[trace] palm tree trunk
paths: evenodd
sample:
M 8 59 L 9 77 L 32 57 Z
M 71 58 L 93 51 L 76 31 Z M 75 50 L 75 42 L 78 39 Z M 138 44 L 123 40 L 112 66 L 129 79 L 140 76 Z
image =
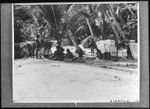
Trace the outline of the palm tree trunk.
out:
M 135 15 L 128 5 L 126 4 L 127 9 L 128 9 L 133 16 L 136 17 Z
M 85 18 L 90 31 L 92 39 L 94 37 L 94 33 L 93 32 L 88 18 Z
M 80 48 L 75 39 L 72 32 L 70 31 L 72 30 L 67 30 L 71 39 L 72 42 L 75 47 L 76 51 L 77 50 Z
M 61 39 L 59 32 L 58 27 L 56 20 L 55 11 L 54 13 L 53 5 L 51 5 L 52 10 L 53 12 L 55 24 L 56 28 L 56 32 L 57 44 L 60 45 L 61 45 L 62 40 Z
M 120 44 L 121 40 L 119 36 L 119 33 L 116 28 L 113 22 L 110 22 L 110 24 L 113 30 L 117 40 L 116 40 L 118 44 L 119 42 Z
M 116 52 L 115 61 L 119 60 L 118 59 L 118 45 L 121 41 L 120 36 L 119 38 L 119 33 L 115 25 L 115 22 L 114 21 L 110 21 L 110 23 L 109 23 L 116 37 L 116 41 L 115 39 L 117 51 Z M 109 16 L 108 15 L 104 13 L 105 16 L 108 20 L 109 18 Z
M 53 5 L 51 5 L 51 7 L 53 12 L 55 24 L 57 29 L 58 29 L 58 26 L 56 20 L 55 13 L 53 7 Z
M 94 33 L 93 32 L 88 18 L 86 17 L 85 17 L 87 25 L 88 25 L 91 35 L 91 39 L 92 38 L 94 37 Z M 86 10 L 84 6 L 82 4 L 82 8 L 84 9 L 84 12 Z M 89 5 L 88 4 L 88 6 L 89 6 Z
M 121 35 L 126 42 L 126 38 L 122 30 L 117 21 L 115 17 L 115 15 L 112 5 L 108 5 L 110 11 L 112 15 L 114 22 L 114 24 Z

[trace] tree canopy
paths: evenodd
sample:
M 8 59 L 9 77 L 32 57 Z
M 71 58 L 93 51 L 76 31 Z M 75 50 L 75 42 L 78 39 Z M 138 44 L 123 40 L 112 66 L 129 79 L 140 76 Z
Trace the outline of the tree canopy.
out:
M 63 38 L 66 38 L 71 39 L 70 41 L 82 40 L 90 35 L 92 35 L 92 37 L 102 37 L 102 39 L 106 39 L 111 35 L 109 34 L 114 34 L 118 40 L 119 41 L 123 41 L 124 39 L 129 40 L 133 39 L 137 41 L 137 7 L 136 3 L 118 3 L 114 4 L 76 4 L 48 5 L 14 5 L 14 31 L 15 41 L 16 43 L 21 42 L 28 40 L 33 40 L 36 36 L 37 32 L 40 33 L 43 38 L 55 39 L 59 42 L 61 42 Z

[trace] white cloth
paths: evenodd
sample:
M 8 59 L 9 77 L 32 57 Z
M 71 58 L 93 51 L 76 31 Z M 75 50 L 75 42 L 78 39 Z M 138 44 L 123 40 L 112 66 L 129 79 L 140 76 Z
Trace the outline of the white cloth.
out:
M 138 58 L 137 51 L 137 43 L 129 43 L 129 48 L 130 46 L 131 53 L 135 60 L 136 59 Z
M 108 39 L 106 40 L 101 40 L 96 42 L 97 47 L 102 53 L 102 54 L 106 52 L 110 52 L 111 54 L 116 52 L 116 50 L 115 41 L 113 40 Z

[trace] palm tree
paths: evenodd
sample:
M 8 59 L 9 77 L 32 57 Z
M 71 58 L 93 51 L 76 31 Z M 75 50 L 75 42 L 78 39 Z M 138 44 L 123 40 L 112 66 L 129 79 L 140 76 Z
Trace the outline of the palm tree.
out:
M 85 8 L 90 7 L 89 5 L 84 5 L 74 4 L 72 5 L 71 5 L 67 11 L 66 15 L 68 16 L 65 18 L 65 21 L 68 25 L 68 30 L 67 30 L 69 33 L 69 35 L 76 49 L 76 50 L 80 49 L 80 48 L 75 39 L 75 35 L 76 31 L 77 31 L 85 25 L 82 25 L 75 29 L 74 26 L 71 25 L 77 24 L 75 23 L 78 22 L 82 19 L 82 20 L 84 19 L 90 31 L 91 35 L 91 37 L 94 37 L 94 35 L 90 22 L 90 20 L 93 15 L 93 13 L 91 14 L 87 13 L 87 10 L 90 10 Z
M 76 39 L 75 36 L 77 30 L 83 26 L 83 25 L 80 26 L 79 27 L 77 22 L 84 19 L 87 24 L 91 34 L 91 37 L 94 37 L 94 34 L 91 25 L 90 20 L 93 15 L 86 12 L 91 9 L 90 5 L 84 5 L 74 4 L 72 5 L 61 5 L 63 6 L 57 5 L 41 5 L 39 6 L 42 11 L 44 16 L 51 25 L 56 36 L 57 41 L 60 43 L 61 43 L 60 39 L 62 38 L 60 35 L 60 34 L 62 31 L 67 31 L 68 32 L 71 39 L 77 51 L 80 48 L 75 39 Z M 65 29 L 64 30 L 65 26 L 67 26 L 66 30 Z M 89 7 L 89 9 L 86 9 L 86 7 Z
M 57 43 L 61 44 L 61 38 L 62 40 L 61 33 L 63 25 L 62 18 L 64 14 L 64 13 L 59 7 L 59 5 L 41 5 L 39 6 L 42 11 L 42 12 L 44 16 L 44 17 L 51 26 L 53 28 L 51 29 L 52 31 L 55 35 L 55 37 L 57 41 Z

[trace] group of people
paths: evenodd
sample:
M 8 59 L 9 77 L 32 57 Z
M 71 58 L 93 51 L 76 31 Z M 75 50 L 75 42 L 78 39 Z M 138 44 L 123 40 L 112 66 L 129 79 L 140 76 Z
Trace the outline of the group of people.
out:
M 72 61 L 74 58 L 74 56 L 72 52 L 68 49 L 66 49 L 66 53 L 67 51 L 66 55 L 64 52 L 64 48 L 60 46 L 62 45 L 58 44 L 58 46 L 56 46 L 56 50 L 50 58 L 49 56 L 50 59 L 55 60 L 65 60 Z
M 52 44 L 51 43 L 47 43 L 41 38 L 39 34 L 38 34 L 36 39 L 35 42 L 35 49 L 36 47 L 35 51 L 36 49 L 35 55 L 38 60 L 39 57 L 42 58 L 42 55 L 47 58 L 54 60 L 67 60 L 72 61 L 74 58 L 75 60 L 75 58 L 72 52 L 68 49 L 66 49 L 66 54 L 63 52 L 65 51 L 63 47 L 62 48 L 61 44 L 58 44 L 56 47 L 56 52 L 55 50 L 53 54 L 52 51 L 50 56 L 49 57 L 49 53 L 48 51 L 48 55 L 42 54 L 41 50 L 43 47 L 45 52 L 45 50 L 49 50 L 51 51 Z M 83 57 L 83 53 L 82 49 L 79 49 L 75 52 L 78 54 L 78 58 L 82 58 Z
M 34 46 L 35 44 L 35 52 L 36 50 L 35 54 L 36 58 L 40 58 L 38 57 L 43 58 L 41 56 L 42 52 L 41 54 L 41 49 L 44 48 L 44 53 L 43 54 L 45 57 L 47 52 L 48 54 L 53 52 L 51 52 L 51 48 L 53 44 L 53 43 L 47 39 L 40 38 L 42 37 L 38 34 L 34 42 L 35 42 Z
M 66 54 L 63 52 L 65 51 L 63 47 L 62 48 L 60 44 L 59 43 L 57 47 L 56 45 L 56 50 L 53 54 L 53 55 L 49 57 L 49 59 L 56 60 L 61 60 L 72 61 L 76 59 L 72 52 L 68 49 L 66 49 Z M 91 55 L 94 54 L 94 50 L 95 48 L 97 52 L 96 53 L 97 57 L 101 59 L 102 58 L 102 54 L 100 50 L 98 50 L 98 49 L 95 42 L 93 41 L 95 40 L 91 40 L 90 46 L 91 48 Z M 78 60 L 79 58 L 82 59 L 83 57 L 84 52 L 83 51 L 80 47 L 77 51 L 76 49 L 76 53 L 78 54 Z
M 80 48 L 79 48 L 75 51 L 78 56 L 79 57 L 75 57 L 72 52 L 68 49 L 66 49 L 66 54 L 65 52 L 64 54 L 65 50 L 61 45 L 62 44 L 58 44 L 56 47 L 56 50 L 52 54 L 51 48 L 53 44 L 52 42 L 47 41 L 43 39 L 41 39 L 43 38 L 39 35 L 38 34 L 33 44 L 25 42 L 27 43 L 23 44 L 27 46 L 23 47 L 23 48 L 27 48 L 26 52 L 27 52 L 25 57 L 30 56 L 28 57 L 35 56 L 38 60 L 38 58 L 42 58 L 41 59 L 45 57 L 46 58 L 48 58 L 54 60 L 61 60 L 72 61 L 77 59 L 81 59 L 82 60 L 84 53 L 84 51 Z M 95 56 L 94 55 L 96 54 L 96 57 L 100 59 L 104 59 L 108 57 L 110 57 L 110 53 L 105 53 L 103 54 L 100 49 L 98 49 L 97 45 L 93 38 L 91 38 L 89 44 L 90 49 L 91 47 L 91 55 Z M 17 51 L 16 49 L 15 51 Z M 95 52 L 96 49 L 96 53 Z M 19 52 L 18 54 L 20 54 Z
M 56 47 L 56 49 L 53 54 L 52 51 L 50 57 L 48 52 L 48 54 L 46 58 L 48 58 L 54 60 L 63 60 L 72 61 L 76 58 L 73 54 L 69 49 L 66 49 L 66 54 L 64 53 L 65 49 L 60 45 L 62 44 L 58 44 Z M 104 53 L 104 54 L 100 51 L 102 50 L 99 50 L 93 38 L 91 38 L 89 43 L 91 50 L 91 55 L 97 54 L 96 55 L 96 57 L 100 59 L 101 59 L 105 58 L 104 59 L 108 57 L 110 57 L 110 53 Z M 41 52 L 40 52 L 42 47 L 45 46 L 43 47 L 47 46 L 49 50 L 50 48 L 51 50 L 52 44 L 44 44 L 46 43 L 42 41 L 44 40 L 40 40 L 40 36 L 37 36 L 36 45 L 36 54 L 35 52 L 36 58 L 40 56 L 41 58 Z M 77 59 L 78 58 L 82 59 L 83 57 L 84 52 L 83 51 L 80 47 L 79 49 L 78 49 L 75 51 L 78 55 Z M 95 52 L 96 49 L 96 54 Z

